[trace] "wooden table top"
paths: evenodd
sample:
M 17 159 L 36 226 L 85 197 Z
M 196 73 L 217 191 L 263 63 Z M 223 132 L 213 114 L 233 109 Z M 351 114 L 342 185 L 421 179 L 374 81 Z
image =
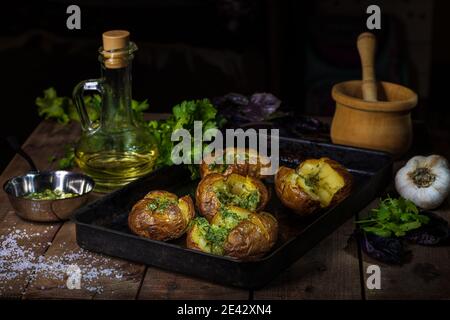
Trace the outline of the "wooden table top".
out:
M 450 247 L 435 247 L 411 246 L 413 257 L 410 263 L 400 266 L 391 266 L 371 261 L 354 246 L 346 248 L 348 238 L 354 228 L 354 218 L 349 220 L 310 251 L 263 289 L 252 291 L 226 287 L 186 276 L 81 250 L 77 245 L 74 224 L 70 222 L 52 224 L 27 222 L 18 217 L 9 204 L 6 194 L 2 191 L 0 197 L 0 297 L 18 299 L 58 299 L 62 298 L 91 299 L 291 299 L 450 299 Z M 75 141 L 79 135 L 78 123 L 62 126 L 50 121 L 43 121 L 23 145 L 24 150 L 31 155 L 39 169 L 54 169 L 56 165 L 49 162 L 49 156 L 62 156 L 65 144 Z M 66 285 L 67 277 L 61 270 L 71 264 L 81 266 L 84 273 L 80 289 L 68 289 Z M 16 155 L 0 177 L 1 186 L 12 176 L 23 174 L 29 169 L 27 163 Z M 375 263 L 381 267 L 381 289 L 368 290 L 366 286 L 367 266 Z M 437 213 L 450 221 L 450 206 L 448 202 Z M 378 204 L 376 199 L 359 214 L 363 214 Z

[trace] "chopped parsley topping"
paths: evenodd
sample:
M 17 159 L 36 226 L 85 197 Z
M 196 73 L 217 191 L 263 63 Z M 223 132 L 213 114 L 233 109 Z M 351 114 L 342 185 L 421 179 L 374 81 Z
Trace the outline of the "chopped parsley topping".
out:
M 232 192 L 226 187 L 218 188 L 216 192 L 216 196 L 222 205 L 232 205 L 247 209 L 251 211 L 255 211 L 260 201 L 260 195 L 258 190 L 249 191 L 240 193 L 241 194 L 236 194 Z
M 317 169 L 315 172 L 305 176 L 300 174 L 298 171 L 298 173 L 299 177 L 303 180 L 306 186 L 314 190 L 316 189 L 320 181 L 320 173 L 319 164 L 316 165 Z
M 240 221 L 246 219 L 241 217 L 237 214 L 226 207 L 222 207 L 219 214 L 223 215 L 220 223 L 216 225 L 210 223 L 203 217 L 199 217 L 195 218 L 193 223 L 197 224 L 200 229 L 201 234 L 208 244 L 212 253 L 220 255 L 223 255 L 223 247 L 226 240 L 230 231 L 236 227 Z
M 176 201 L 172 199 L 162 198 L 154 198 L 147 204 L 147 208 L 151 211 L 156 211 L 160 212 L 165 210 L 169 208 L 170 206 L 177 205 L 177 203 Z
M 320 179 L 318 171 L 317 173 L 308 175 L 307 176 L 299 175 L 300 178 L 303 179 L 304 182 L 306 186 L 314 190 L 315 190 L 320 180 Z
M 227 237 L 229 232 L 226 228 L 210 224 L 204 217 L 198 217 L 194 219 L 193 223 L 197 225 L 200 229 L 201 236 L 203 237 L 208 244 L 212 253 L 222 255 L 223 253 L 223 245 Z
M 225 164 L 212 163 L 208 165 L 209 170 L 210 170 L 217 173 L 223 173 L 227 170 L 228 166 L 229 165 Z
M 71 198 L 78 196 L 80 194 L 74 193 L 64 192 L 61 190 L 57 189 L 53 190 L 49 189 L 45 189 L 44 191 L 40 192 L 35 192 L 29 193 L 24 196 L 24 198 L 32 200 L 55 200 Z

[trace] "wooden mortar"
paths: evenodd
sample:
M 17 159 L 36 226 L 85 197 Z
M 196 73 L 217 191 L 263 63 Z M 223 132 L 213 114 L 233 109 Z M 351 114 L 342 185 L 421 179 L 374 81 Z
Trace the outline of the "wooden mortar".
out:
M 348 81 L 336 84 L 332 90 L 332 96 L 336 103 L 336 108 L 331 127 L 331 138 L 333 143 L 353 146 L 384 151 L 397 155 L 403 154 L 410 148 L 412 141 L 412 126 L 410 112 L 417 104 L 417 96 L 412 90 L 397 84 L 386 82 L 376 82 L 373 65 L 375 48 L 375 37 L 369 33 L 363 33 L 358 38 L 358 48 L 361 58 L 363 73 L 363 80 Z

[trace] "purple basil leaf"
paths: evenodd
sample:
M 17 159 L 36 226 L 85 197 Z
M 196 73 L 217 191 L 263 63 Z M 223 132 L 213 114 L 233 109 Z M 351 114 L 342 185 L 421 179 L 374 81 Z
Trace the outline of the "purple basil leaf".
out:
M 438 245 L 448 243 L 450 236 L 450 229 L 446 220 L 431 212 L 427 211 L 420 212 L 421 214 L 428 216 L 430 219 L 428 223 L 420 227 L 420 228 L 409 231 L 404 237 L 407 240 L 417 244 L 424 245 Z
M 236 93 L 229 93 L 223 96 L 219 97 L 217 97 L 212 99 L 212 103 L 218 107 L 227 107 L 231 106 L 232 107 L 241 106 L 245 106 L 249 104 L 249 99 L 244 95 Z
M 390 264 L 400 265 L 404 263 L 408 257 L 409 253 L 404 247 L 401 239 L 397 238 L 388 238 L 380 237 L 371 233 L 367 233 L 362 230 L 356 230 L 353 235 L 359 243 L 362 250 L 369 256 L 379 261 Z
M 273 95 L 269 93 L 255 93 L 249 98 L 243 95 L 235 93 L 230 93 L 212 100 L 214 105 L 218 108 L 219 114 L 227 119 L 231 123 L 236 126 L 250 122 L 259 122 L 265 120 L 279 108 L 281 101 Z
M 227 120 L 227 123 L 237 127 L 249 122 L 249 119 L 241 112 L 243 107 L 249 105 L 249 99 L 245 96 L 240 94 L 234 93 L 230 93 L 223 96 L 212 99 L 212 103 L 218 108 L 219 115 Z
M 250 113 L 251 117 L 254 118 L 254 121 L 262 121 L 269 117 L 273 113 L 279 108 L 281 104 L 281 100 L 269 93 L 254 93 L 250 98 L 250 102 L 247 106 L 246 111 Z

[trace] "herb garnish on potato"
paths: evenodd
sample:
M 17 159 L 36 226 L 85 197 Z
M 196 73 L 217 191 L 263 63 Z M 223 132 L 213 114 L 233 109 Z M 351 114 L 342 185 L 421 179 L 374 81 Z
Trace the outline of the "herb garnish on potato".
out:
M 221 207 L 220 211 L 216 214 L 210 223 L 203 217 L 198 217 L 193 220 L 189 229 L 187 237 L 187 246 L 188 248 L 219 255 L 225 255 L 240 259 L 254 259 L 260 257 L 269 252 L 277 240 L 278 226 L 276 219 L 267 212 L 255 213 L 251 212 L 245 209 L 234 206 L 227 206 Z

